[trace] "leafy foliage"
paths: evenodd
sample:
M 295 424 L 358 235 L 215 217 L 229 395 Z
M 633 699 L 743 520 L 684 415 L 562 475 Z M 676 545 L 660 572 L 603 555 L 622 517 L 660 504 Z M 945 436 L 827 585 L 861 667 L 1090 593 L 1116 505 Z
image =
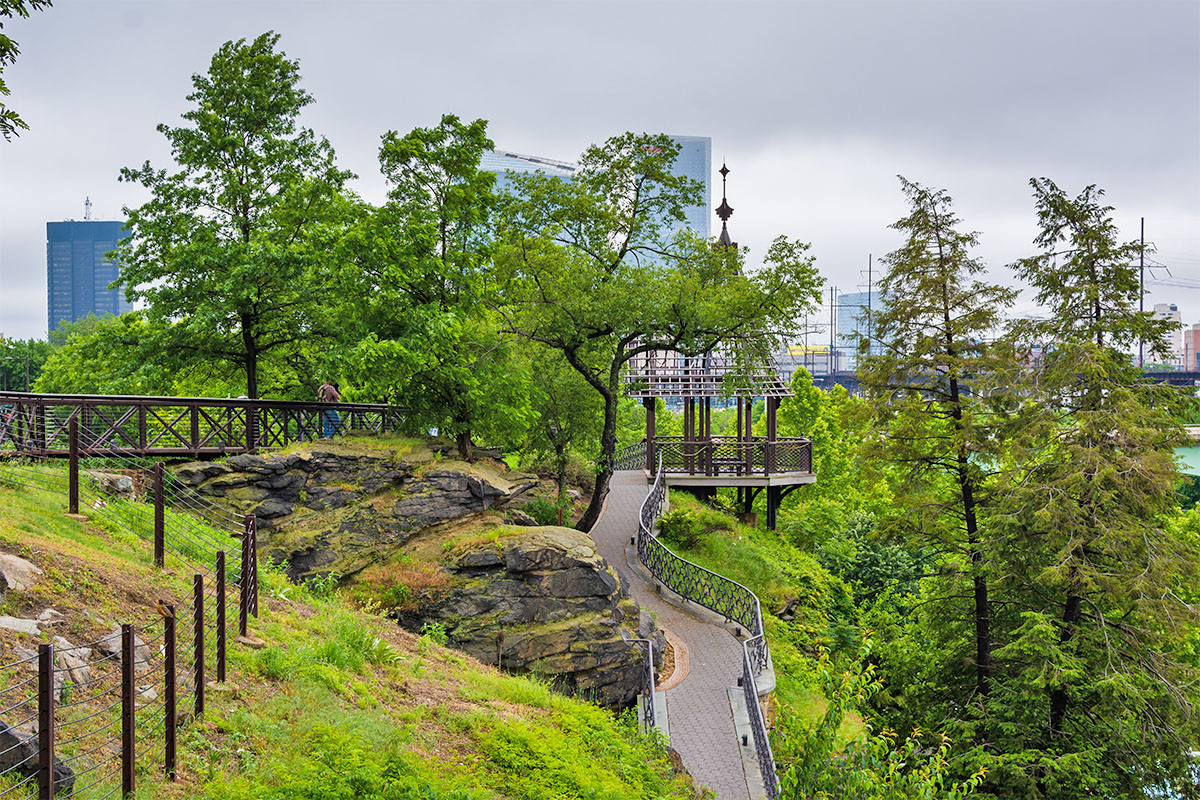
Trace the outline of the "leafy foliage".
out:
M 334 338 L 339 329 L 326 301 L 335 291 L 337 270 L 329 257 L 355 207 L 342 190 L 351 173 L 336 168 L 332 146 L 298 124 L 299 113 L 313 98 L 299 87 L 298 64 L 276 50 L 279 35 L 266 32 L 252 41 L 227 42 L 214 55 L 207 74 L 193 76 L 192 109 L 183 115 L 186 127 L 157 126 L 170 143 L 178 172 L 152 168 L 150 164 L 121 170 L 121 180 L 139 184 L 149 191 L 152 199 L 136 209 L 125 209 L 131 234 L 118 248 L 127 297 L 147 302 L 150 321 L 169 326 L 171 349 L 202 359 L 221 359 L 245 371 L 247 396 L 259 397 L 259 360 L 315 340 Z
M 0 0 L 0 18 L 28 17 L 31 11 L 36 11 L 52 6 L 51 0 Z M 4 67 L 12 65 L 20 53 L 18 43 L 3 33 L 3 23 L 0 21 L 0 98 L 8 96 L 10 91 L 2 76 Z M 0 133 L 6 141 L 11 141 L 13 136 L 18 136 L 20 130 L 28 130 L 28 124 L 10 108 L 0 101 Z

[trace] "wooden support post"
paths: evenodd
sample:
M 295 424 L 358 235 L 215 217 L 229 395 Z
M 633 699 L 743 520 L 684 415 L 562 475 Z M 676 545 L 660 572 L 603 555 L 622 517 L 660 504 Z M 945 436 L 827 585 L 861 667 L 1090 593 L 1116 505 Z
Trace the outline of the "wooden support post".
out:
M 767 486 L 767 530 L 777 530 L 777 514 L 781 501 L 781 497 L 782 487 L 774 486 Z
M 744 438 L 746 442 L 745 455 L 745 474 L 750 475 L 754 473 L 754 451 L 753 432 L 752 415 L 753 397 L 747 397 L 745 404 L 745 431 Z M 750 513 L 749 502 L 746 513 Z
M 259 613 L 258 604 L 258 585 L 257 578 L 258 574 L 257 565 L 257 523 L 255 515 L 251 514 L 248 517 L 248 524 L 251 581 L 250 586 L 250 614 L 257 619 Z
M 194 573 L 193 580 L 193 602 L 194 614 L 193 621 L 194 631 L 193 635 L 194 649 L 194 715 L 197 719 L 203 716 L 205 699 L 205 657 L 204 634 L 204 590 L 203 575 Z
M 164 470 L 162 462 L 156 462 L 153 469 L 154 513 L 154 561 L 156 566 L 163 567 L 165 558 L 165 518 L 164 495 Z
M 216 556 L 216 614 L 215 625 L 217 638 L 216 643 L 216 658 L 217 680 L 223 684 L 226 679 L 226 639 L 227 635 L 225 615 L 226 609 L 226 555 L 224 551 L 219 551 Z
M 139 453 L 145 455 L 147 448 L 147 408 L 143 405 L 138 405 L 139 449 Z
M 199 408 L 198 404 L 194 403 L 190 407 L 190 436 L 193 452 L 193 456 L 198 458 L 200 449 L 199 416 Z
M 123 624 L 121 628 L 122 641 L 121 676 L 122 723 L 121 730 L 122 752 L 121 756 L 122 766 L 122 797 L 130 797 L 134 793 L 136 757 L 135 744 L 135 691 L 133 625 Z
M 79 434 L 77 417 L 72 416 L 69 425 L 69 514 L 79 515 Z
M 38 750 L 39 754 L 37 776 L 38 796 L 40 800 L 53 800 L 55 792 L 54 777 L 55 704 L 56 700 L 54 689 L 54 649 L 52 644 L 38 644 Z
M 174 782 L 176 775 L 176 723 L 177 717 L 176 654 L 176 623 L 174 606 L 167 606 L 167 615 L 164 620 L 165 626 L 164 637 L 165 659 L 164 671 L 165 683 L 164 721 L 165 755 L 164 768 L 167 779 Z

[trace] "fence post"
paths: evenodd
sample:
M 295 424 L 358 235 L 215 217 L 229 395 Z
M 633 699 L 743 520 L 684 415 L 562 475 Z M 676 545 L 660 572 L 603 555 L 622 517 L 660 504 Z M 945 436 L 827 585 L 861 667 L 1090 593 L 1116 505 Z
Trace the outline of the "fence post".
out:
M 239 579 L 240 584 L 239 603 L 239 635 L 243 636 L 247 635 L 247 619 L 249 611 L 249 587 L 251 579 L 250 572 L 250 534 L 252 515 L 246 514 L 244 522 L 244 528 L 241 543 L 241 559 Z
M 226 601 L 225 574 L 226 564 L 225 551 L 218 551 L 216 558 L 216 619 L 215 623 L 216 633 L 216 665 L 218 682 L 224 683 L 226 679 L 226 625 L 225 621 Z
M 133 625 L 123 624 L 121 628 L 121 686 L 122 720 L 121 734 L 122 744 L 122 792 L 124 797 L 131 796 L 135 789 L 135 765 L 136 761 L 135 742 L 135 701 Z
M 154 513 L 154 557 L 155 565 L 161 568 L 164 564 L 165 543 L 164 482 L 162 462 L 156 462 L 153 469 Z
M 194 714 L 196 718 L 202 717 L 204 712 L 205 692 L 205 657 L 204 634 L 204 589 L 203 576 L 195 573 L 193 581 L 194 631 L 193 639 L 194 643 L 194 689 L 195 693 Z
M 252 514 L 249 517 L 249 540 L 250 568 L 251 579 L 250 590 L 250 613 L 257 619 L 259 614 L 258 601 L 257 524 L 256 516 Z
M 164 706 L 165 772 L 170 781 L 175 781 L 177 700 L 176 685 L 176 627 L 175 606 L 166 606 L 164 639 L 165 653 L 165 699 Z
M 79 515 L 79 456 L 78 423 L 77 417 L 72 416 L 69 423 L 69 514 Z
M 56 699 L 54 695 L 54 657 L 52 644 L 40 644 L 38 648 L 38 716 L 39 720 L 38 737 L 39 758 L 37 783 L 39 792 L 39 800 L 53 800 L 55 792 L 54 779 L 54 708 Z

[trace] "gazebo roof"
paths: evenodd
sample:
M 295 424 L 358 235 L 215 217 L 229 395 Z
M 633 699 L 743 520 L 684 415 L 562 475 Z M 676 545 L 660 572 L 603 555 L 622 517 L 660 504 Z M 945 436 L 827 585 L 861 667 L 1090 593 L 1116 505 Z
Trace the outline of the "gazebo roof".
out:
M 733 383 L 726 380 L 734 371 L 728 359 L 719 353 L 712 352 L 697 356 L 685 356 L 675 351 L 656 351 L 640 354 L 631 359 L 626 375 L 627 395 L 634 397 L 717 397 L 728 391 L 735 396 L 766 397 L 791 397 L 790 389 L 777 373 L 768 367 L 730 379 Z

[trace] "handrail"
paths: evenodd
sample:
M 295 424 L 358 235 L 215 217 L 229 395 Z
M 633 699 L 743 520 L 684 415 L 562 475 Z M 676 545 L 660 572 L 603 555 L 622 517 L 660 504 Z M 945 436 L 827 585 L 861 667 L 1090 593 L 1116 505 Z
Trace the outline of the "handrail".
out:
M 761 605 L 756 595 L 745 586 L 684 559 L 667 548 L 654 534 L 654 528 L 660 515 L 665 495 L 665 477 L 661 453 L 655 480 L 639 511 L 639 526 L 636 541 L 639 560 L 653 576 L 685 599 L 703 606 L 746 628 L 753 635 L 743 642 L 742 684 L 764 786 L 770 798 L 778 798 L 778 781 L 755 678 L 766 669 L 769 659 L 769 651 L 762 622 Z
M 645 727 L 647 731 L 657 727 L 658 723 L 656 716 L 653 699 L 655 686 L 654 659 L 654 650 L 653 639 L 631 638 L 627 641 L 645 644 L 647 653 L 647 682 L 641 694 L 645 703 Z
M 92 453 L 188 456 L 234 454 L 287 445 L 354 430 L 387 431 L 400 430 L 406 410 L 397 406 L 369 403 L 336 403 L 218 398 L 43 394 L 0 391 L 0 451 L 52 457 L 66 455 L 66 428 L 71 418 L 79 418 L 82 428 L 95 443 Z

